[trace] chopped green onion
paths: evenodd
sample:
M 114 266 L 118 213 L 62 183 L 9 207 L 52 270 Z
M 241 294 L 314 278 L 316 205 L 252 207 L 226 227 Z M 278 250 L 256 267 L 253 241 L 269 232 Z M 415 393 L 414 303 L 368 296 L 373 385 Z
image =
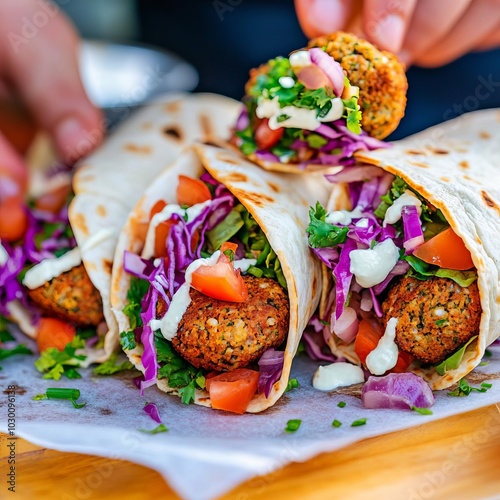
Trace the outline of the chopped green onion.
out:
M 340 402 L 336 405 L 340 408 L 344 408 L 346 405 L 346 403 L 342 401 Z
M 285 392 L 287 392 L 295 388 L 297 388 L 299 387 L 299 383 L 297 379 L 295 378 L 293 378 L 289 380 Z
M 493 384 L 484 382 L 482 384 L 481 382 L 481 387 L 483 387 L 487 389 L 489 389 L 493 386 L 491 385 Z
M 151 430 L 142 429 L 138 429 L 138 431 L 152 435 L 164 432 L 167 432 L 169 429 L 162 423 L 163 424 L 159 424 L 158 426 Z
M 339 420 L 335 419 L 332 423 L 332 427 L 339 428 L 342 424 Z
M 412 410 L 422 415 L 432 415 L 433 413 L 430 409 L 426 408 L 422 408 L 413 406 L 411 406 L 411 410 Z
M 366 424 L 367 420 L 367 418 L 362 418 L 357 420 L 356 420 L 351 423 L 351 427 L 353 427 L 362 426 Z
M 48 388 L 45 394 L 39 394 L 33 397 L 34 400 L 57 399 L 70 400 L 75 408 L 78 409 L 84 407 L 86 403 L 79 404 L 76 402 L 80 396 L 80 392 L 78 389 L 64 388 Z
M 301 424 L 302 420 L 298 419 L 293 419 L 288 421 L 286 427 L 285 426 L 285 431 L 290 433 L 295 432 L 298 430 Z

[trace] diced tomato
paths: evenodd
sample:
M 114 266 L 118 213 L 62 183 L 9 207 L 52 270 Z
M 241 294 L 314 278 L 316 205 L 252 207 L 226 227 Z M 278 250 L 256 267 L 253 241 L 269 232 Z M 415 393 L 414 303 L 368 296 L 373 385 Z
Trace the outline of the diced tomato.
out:
M 223 254 L 227 259 L 227 261 L 231 260 L 225 255 L 225 252 L 229 250 L 231 252 L 234 254 L 236 253 L 238 246 L 236 243 L 226 242 L 225 242 L 221 245 L 220 249 L 221 255 L 221 259 L 223 259 Z
M 245 413 L 249 403 L 256 392 L 258 386 L 259 372 L 244 368 L 240 368 L 233 371 L 220 374 L 206 379 L 206 388 L 210 395 L 211 403 L 213 408 L 241 414 Z
M 47 211 L 56 214 L 61 210 L 66 203 L 71 190 L 71 185 L 70 184 L 61 186 L 55 190 L 49 193 L 44 194 L 35 201 L 35 207 L 40 210 Z
M 164 200 L 158 200 L 153 206 L 150 211 L 150 221 L 153 217 L 153 216 L 160 212 L 164 209 L 167 204 Z
M 74 337 L 76 333 L 74 326 L 63 321 L 53 318 L 41 318 L 38 326 L 36 340 L 40 353 L 49 348 L 55 348 L 62 352 L 65 347 Z
M 355 339 L 354 348 L 355 352 L 362 363 L 362 364 L 366 366 L 366 359 L 369 353 L 375 349 L 384 332 L 382 327 L 377 321 L 364 319 L 360 322 L 357 335 Z M 400 373 L 405 372 L 413 360 L 413 356 L 400 350 L 399 349 L 398 359 L 395 367 L 388 371 L 388 373 Z
M 177 201 L 180 206 L 190 206 L 210 200 L 212 196 L 206 184 L 201 180 L 182 175 L 179 175 L 179 183 L 177 187 Z
M 222 254 L 219 260 L 214 266 L 200 266 L 192 275 L 192 279 L 191 286 L 205 295 L 220 300 L 235 302 L 244 302 L 248 296 L 248 290 L 246 285 L 242 278 L 239 270 L 234 269 L 234 267 L 226 255 Z
M 4 239 L 8 241 L 14 241 L 18 240 L 23 236 L 27 229 L 28 223 L 28 219 L 25 206 L 20 198 L 12 197 L 0 201 L 0 239 Z
M 436 265 L 443 268 L 457 270 L 466 270 L 474 267 L 470 252 L 466 247 L 462 239 L 450 228 L 436 235 L 416 249 L 413 254 L 420 259 L 427 263 Z
M 256 129 L 254 135 L 256 144 L 259 149 L 268 149 L 274 146 L 281 138 L 284 132 L 283 126 L 275 130 L 271 129 L 268 124 L 269 120 L 264 118 L 259 124 Z
M 168 235 L 171 227 L 176 223 L 170 219 L 159 223 L 155 230 L 155 257 L 167 257 L 166 240 Z

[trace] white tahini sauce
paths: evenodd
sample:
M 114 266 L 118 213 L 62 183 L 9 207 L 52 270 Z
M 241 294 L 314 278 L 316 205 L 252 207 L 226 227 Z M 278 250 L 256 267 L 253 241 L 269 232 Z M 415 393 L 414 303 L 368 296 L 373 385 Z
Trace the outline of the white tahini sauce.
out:
M 369 353 L 366 359 L 366 366 L 373 375 L 382 375 L 387 371 L 391 369 L 396 365 L 398 358 L 398 347 L 395 342 L 396 328 L 398 322 L 398 318 L 391 318 L 388 322 L 385 332 L 375 349 Z
M 245 273 L 250 267 L 255 265 L 257 261 L 256 259 L 248 259 L 244 258 L 244 259 L 235 260 L 233 261 L 233 265 L 235 269 L 239 269 L 242 273 Z
M 23 285 L 32 290 L 41 286 L 47 282 L 81 264 L 82 260 L 80 250 L 77 246 L 60 257 L 56 258 L 45 259 L 35 266 L 28 270 L 23 280 Z
M 341 118 L 343 114 L 344 108 L 343 101 L 339 98 L 334 98 L 331 100 L 332 106 L 329 112 L 323 117 L 316 117 L 316 110 L 291 106 L 280 107 L 277 96 L 273 100 L 261 97 L 258 100 L 258 105 L 256 109 L 256 114 L 258 118 L 269 118 L 268 125 L 270 129 L 275 130 L 281 127 L 290 128 L 299 128 L 313 131 L 317 129 L 322 123 L 331 122 Z M 278 117 L 284 115 L 289 117 L 278 123 Z
M 286 76 L 281 76 L 278 81 L 281 87 L 284 88 L 291 88 L 295 85 L 295 81 L 292 77 Z
M 344 210 L 340 210 L 334 211 L 326 215 L 325 222 L 335 225 L 339 224 L 347 226 L 351 223 L 353 219 L 359 219 L 363 217 L 363 212 L 361 207 L 356 207 L 353 211 Z
M 410 190 L 406 190 L 400 197 L 396 198 L 391 206 L 387 210 L 384 218 L 383 225 L 385 228 L 387 224 L 394 224 L 401 219 L 402 215 L 402 210 L 404 206 L 416 206 L 419 216 L 421 213 L 421 207 L 422 203 Z
M 9 259 L 9 256 L 6 250 L 2 245 L 0 241 L 0 266 L 2 266 L 6 264 Z
M 305 50 L 301 50 L 292 53 L 289 57 L 289 61 L 291 66 L 294 70 L 303 68 L 303 67 L 311 65 L 312 63 L 309 51 Z
M 147 259 L 154 258 L 156 229 L 160 223 L 164 222 L 170 219 L 174 213 L 183 218 L 187 214 L 187 222 L 190 222 L 200 215 L 203 210 L 211 203 L 211 199 L 184 209 L 179 204 L 167 204 L 163 209 L 163 210 L 153 216 L 149 224 L 149 225 L 144 248 L 142 252 L 142 258 Z
M 350 252 L 350 271 L 355 277 L 357 283 L 364 288 L 369 288 L 383 281 L 389 274 L 399 260 L 399 249 L 390 238 L 378 244 L 372 249 L 358 249 Z
M 339 387 L 343 387 L 364 382 L 364 374 L 362 369 L 358 366 L 344 362 L 339 362 L 324 366 L 319 366 L 314 374 L 312 383 L 314 388 L 318 390 L 327 391 L 333 390 Z

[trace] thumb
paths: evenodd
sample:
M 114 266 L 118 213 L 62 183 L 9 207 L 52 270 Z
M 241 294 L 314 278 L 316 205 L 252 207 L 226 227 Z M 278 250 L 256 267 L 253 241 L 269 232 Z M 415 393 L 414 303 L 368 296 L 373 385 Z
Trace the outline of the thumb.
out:
M 295 7 L 300 25 L 307 37 L 311 38 L 332 33 L 333 32 L 344 29 L 347 24 L 352 11 L 353 4 L 356 3 L 349 0 L 295 0 Z
M 91 150 L 102 141 L 103 130 L 101 113 L 90 102 L 85 92 L 80 78 L 78 64 L 79 40 L 75 30 L 57 5 L 47 0 L 37 1 L 27 0 L 7 1 L 0 9 L 2 20 L 0 24 L 0 34 L 11 42 L 4 47 L 4 63 L 7 77 L 12 81 L 39 124 L 51 134 L 60 153 L 66 162 L 71 163 Z

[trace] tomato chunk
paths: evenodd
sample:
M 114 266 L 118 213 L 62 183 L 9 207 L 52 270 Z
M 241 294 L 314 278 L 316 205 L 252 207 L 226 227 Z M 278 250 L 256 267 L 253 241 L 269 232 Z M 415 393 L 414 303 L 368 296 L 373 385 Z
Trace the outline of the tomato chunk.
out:
M 470 252 L 466 247 L 462 239 L 454 232 L 452 228 L 449 228 L 438 234 L 423 244 L 414 251 L 415 256 L 427 263 L 436 265 L 443 268 L 457 270 L 466 270 L 474 267 Z
M 228 258 L 223 254 L 221 254 L 221 258 L 214 266 L 200 266 L 192 275 L 191 286 L 205 295 L 215 299 L 233 302 L 244 302 L 248 296 L 248 290 L 246 285 L 241 276 L 240 271 L 235 269 L 231 262 L 224 261 Z
M 249 403 L 256 392 L 258 386 L 259 372 L 244 368 L 240 368 L 233 371 L 220 374 L 206 379 L 206 387 L 211 399 L 211 403 L 213 408 L 241 414 L 245 413 Z
M 39 351 L 42 352 L 49 348 L 55 348 L 62 352 L 66 345 L 73 340 L 76 333 L 75 327 L 70 324 L 58 319 L 42 317 L 39 322 L 36 339 Z
M 22 201 L 16 197 L 11 197 L 0 202 L 0 239 L 4 239 L 8 241 L 15 241 L 20 239 L 26 232 L 28 224 L 28 219 L 25 207 Z
M 161 212 L 165 207 L 168 204 L 163 200 L 158 200 L 153 206 L 150 211 L 150 220 L 152 219 L 154 215 Z
M 281 138 L 284 132 L 283 126 L 275 130 L 271 129 L 268 124 L 269 120 L 267 119 L 263 119 L 256 128 L 255 133 L 255 140 L 256 144 L 259 149 L 268 149 L 274 146 Z
M 369 353 L 377 347 L 378 343 L 384 332 L 383 328 L 377 321 L 364 319 L 360 322 L 357 335 L 355 339 L 354 348 L 355 352 L 360 360 L 362 364 L 366 366 L 366 359 Z M 400 373 L 405 372 L 413 361 L 413 356 L 403 351 L 399 350 L 398 359 L 396 365 L 387 373 Z
M 177 201 L 179 205 L 184 206 L 184 205 L 191 206 L 212 199 L 212 196 L 206 184 L 201 180 L 182 175 L 179 175 L 179 183 L 177 187 Z
M 166 241 L 171 227 L 176 223 L 170 219 L 159 223 L 155 230 L 155 257 L 167 257 Z
M 71 185 L 69 184 L 67 185 L 61 186 L 53 191 L 45 194 L 38 198 L 35 202 L 35 207 L 40 210 L 47 211 L 51 213 L 56 214 L 60 211 L 67 202 L 71 189 Z

